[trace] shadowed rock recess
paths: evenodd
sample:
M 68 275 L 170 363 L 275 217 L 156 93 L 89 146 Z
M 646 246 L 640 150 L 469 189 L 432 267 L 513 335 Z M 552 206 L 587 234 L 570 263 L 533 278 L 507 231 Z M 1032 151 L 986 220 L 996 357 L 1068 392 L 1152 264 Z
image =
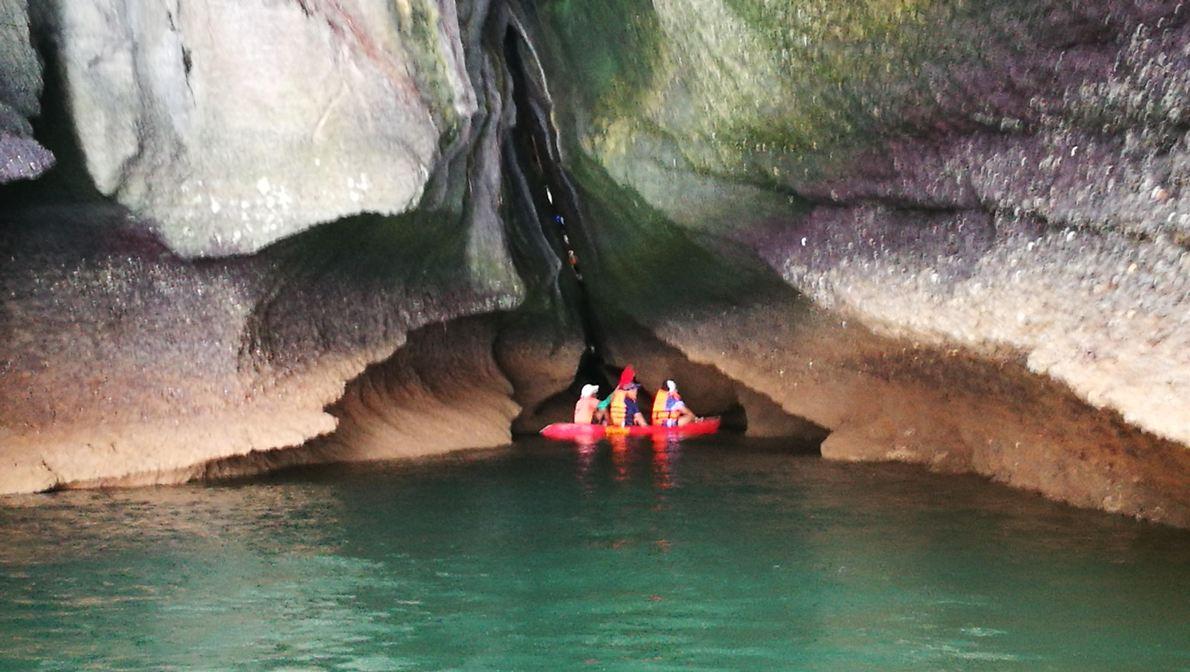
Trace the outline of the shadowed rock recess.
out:
M 751 433 L 816 445 L 831 460 L 904 460 L 948 472 L 972 472 L 1074 504 L 1190 527 L 1190 9 L 1175 1 L 1012 0 L 988 4 L 911 0 L 318 0 L 210 2 L 0 0 L 0 493 L 239 476 L 299 464 L 415 456 L 497 444 L 565 416 L 579 383 L 601 382 L 632 361 L 648 389 L 677 376 L 692 407 Z

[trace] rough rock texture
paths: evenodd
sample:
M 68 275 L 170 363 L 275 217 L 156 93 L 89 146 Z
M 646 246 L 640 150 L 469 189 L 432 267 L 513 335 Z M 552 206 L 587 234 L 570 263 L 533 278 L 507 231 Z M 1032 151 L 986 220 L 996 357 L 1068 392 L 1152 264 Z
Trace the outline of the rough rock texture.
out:
M 296 444 L 335 428 L 336 420 L 323 409 L 342 395 L 345 382 L 402 345 L 409 330 L 464 314 L 512 307 L 518 299 L 515 289 L 480 285 L 478 276 L 463 273 L 467 229 L 460 226 L 452 236 L 419 237 L 403 231 L 403 223 L 379 218 L 341 224 L 328 231 L 317 231 L 257 258 L 197 264 L 180 259 L 139 230 L 140 225 L 121 208 L 104 215 L 90 208 L 66 219 L 59 210 L 26 212 L 28 219 L 6 220 L 0 244 L 6 263 L 0 271 L 0 335 L 6 345 L 0 365 L 0 436 L 3 446 L 0 493 L 68 486 L 180 481 L 191 475 L 190 468 L 218 458 Z M 443 273 L 437 265 L 449 262 L 455 274 Z
M 30 41 L 27 0 L 0 0 L 0 184 L 14 180 L 35 178 L 54 164 L 54 156 L 29 136 L 33 133 L 28 119 L 37 116 L 40 110 L 38 97 L 41 91 L 41 65 Z
M 1024 352 L 1028 369 L 1066 382 L 1093 406 L 1119 410 L 1127 421 L 1183 443 L 1190 442 L 1190 254 L 1177 246 L 1144 240 L 1133 240 L 1118 232 L 1096 233 L 1031 226 L 1004 215 L 887 212 L 879 208 L 862 207 L 845 209 L 817 208 L 804 225 L 775 236 L 765 254 L 793 285 L 804 288 L 822 304 L 870 322 L 882 332 L 944 347 L 949 341 L 981 351 L 1010 349 Z
M 901 0 L 602 0 L 598 2 L 313 0 L 172 2 L 54 0 L 35 4 L 41 41 L 56 64 L 85 165 L 99 189 L 119 202 L 66 207 L 34 189 L 19 210 L 0 214 L 0 492 L 238 475 L 295 464 L 417 455 L 494 443 L 569 414 L 579 362 L 635 363 L 648 387 L 676 375 L 692 406 L 761 435 L 821 440 L 823 456 L 845 460 L 904 460 L 951 472 L 975 472 L 1077 504 L 1190 527 L 1190 376 L 1187 166 L 1188 20 L 1179 3 L 1066 0 L 948 3 Z M 584 281 L 559 260 L 576 249 Z M 565 214 L 568 235 L 541 226 Z
M 53 48 L 69 93 L 72 117 L 95 186 L 155 224 L 169 248 L 184 256 L 214 256 L 250 252 L 313 225 L 360 212 L 401 213 L 416 205 L 443 145 L 456 138 L 463 121 L 477 111 L 475 95 L 464 67 L 453 2 L 357 0 L 163 2 L 136 0 L 75 1 L 56 0 L 39 4 L 40 29 Z
M 285 447 L 211 462 L 194 470 L 193 477 L 220 478 L 245 475 L 292 466 L 352 461 L 422 457 L 455 450 L 503 445 L 510 441 L 510 424 L 521 408 L 511 399 L 514 391 L 493 357 L 493 344 L 499 330 L 500 316 L 489 315 L 459 319 L 423 327 L 410 333 L 407 342 L 391 358 L 370 367 L 349 383 L 342 397 L 327 410 L 338 419 L 337 431 L 296 447 Z
M 514 251 L 497 208 L 503 191 L 501 138 L 507 127 L 502 90 L 508 82 L 493 74 L 493 63 L 479 50 L 466 75 L 480 93 L 475 114 L 460 123 L 460 137 L 441 152 L 416 212 L 394 217 L 367 215 L 341 220 L 289 238 L 253 256 L 219 260 L 186 260 L 156 238 L 159 228 L 117 204 L 29 205 L 0 213 L 0 341 L 5 344 L 0 354 L 0 493 L 93 485 L 181 481 L 214 460 L 295 445 L 335 429 L 338 420 L 325 409 L 343 395 L 345 384 L 398 350 L 411 330 L 470 314 L 509 310 L 521 302 L 527 290 L 514 268 Z M 507 419 L 491 423 L 497 436 L 508 436 Z M 479 12 L 466 19 L 482 25 L 487 16 Z
M 617 306 L 696 362 L 706 363 L 831 431 L 822 453 L 844 459 L 902 459 L 988 475 L 1062 500 L 1186 524 L 1189 472 L 1183 444 L 1190 442 L 1190 271 L 1190 203 L 1185 196 L 1190 49 L 1186 10 L 1177 2 L 918 3 L 877 0 L 859 3 L 669 0 L 548 4 L 537 15 L 547 74 L 555 84 L 568 134 L 566 163 L 583 187 L 587 208 L 584 265 L 605 307 Z
M 464 75 L 476 95 L 474 113 L 458 120 L 456 138 L 439 151 L 416 211 L 395 217 L 368 215 L 346 218 L 285 239 L 252 255 L 220 259 L 186 259 L 159 226 L 127 208 L 68 190 L 23 191 L 19 209 L 0 211 L 0 372 L 0 492 L 179 482 L 193 478 L 246 474 L 289 465 L 419 455 L 506 442 L 517 414 L 538 415 L 541 404 L 569 387 L 583 342 L 570 309 L 560 298 L 559 260 L 546 241 L 507 140 L 512 122 L 508 79 L 500 54 L 509 14 L 472 4 L 441 29 L 460 35 L 469 50 Z M 79 35 L 50 31 L 62 51 Z
M 1013 486 L 1036 490 L 1062 501 L 1184 526 L 1190 525 L 1189 452 L 1181 444 L 1156 437 L 1085 403 L 1063 385 L 1031 373 L 1019 359 L 974 354 L 958 347 L 942 348 L 879 336 L 859 325 L 779 294 L 756 306 L 723 306 L 721 310 L 661 321 L 653 327 L 694 360 L 713 364 L 726 374 L 776 398 L 787 413 L 806 418 L 831 430 L 821 449 L 823 457 L 846 460 L 896 460 L 920 463 L 942 472 L 977 472 Z M 734 336 L 739 332 L 750 334 L 746 340 Z

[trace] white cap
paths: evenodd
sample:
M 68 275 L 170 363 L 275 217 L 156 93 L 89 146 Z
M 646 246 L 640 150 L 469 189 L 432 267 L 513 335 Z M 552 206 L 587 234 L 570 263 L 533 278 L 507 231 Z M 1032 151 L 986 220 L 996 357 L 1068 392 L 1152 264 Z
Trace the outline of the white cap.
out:
M 670 392 L 677 392 L 677 387 L 676 383 L 672 380 L 666 380 L 666 386 Z
M 598 392 L 599 386 L 592 384 L 587 384 L 582 387 L 581 393 L 581 397 L 587 397 L 594 396 Z

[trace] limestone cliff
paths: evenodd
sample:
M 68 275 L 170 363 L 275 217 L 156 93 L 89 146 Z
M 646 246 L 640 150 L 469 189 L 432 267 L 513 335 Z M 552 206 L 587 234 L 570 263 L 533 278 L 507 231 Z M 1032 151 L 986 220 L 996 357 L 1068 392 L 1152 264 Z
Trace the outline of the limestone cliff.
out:
M 813 3 L 679 1 L 596 9 L 556 2 L 543 12 L 563 72 L 581 71 L 573 60 L 597 23 L 607 23 L 617 8 L 632 18 L 626 50 L 604 45 L 605 70 L 589 69 L 600 81 L 577 81 L 595 97 L 574 95 L 578 145 L 614 178 L 680 227 L 703 236 L 742 242 L 817 303 L 856 316 L 884 333 L 984 350 L 1022 352 L 1031 369 L 1066 382 L 1094 405 L 1120 410 L 1128 420 L 1171 439 L 1190 442 L 1190 347 L 1186 298 L 1190 293 L 1190 202 L 1182 189 L 1190 156 L 1184 102 L 1190 94 L 1190 50 L 1181 3 L 1003 3 L 997 6 L 915 2 Z
M 415 206 L 444 146 L 467 131 L 463 126 L 477 111 L 475 93 L 464 66 L 454 3 L 423 0 L 396 3 L 371 0 L 280 2 L 146 2 L 138 0 L 38 2 L 38 19 L 69 91 L 70 113 L 96 187 L 154 224 L 172 250 L 187 257 L 249 253 L 310 226 L 360 212 L 398 214 Z
M 589 226 L 586 255 L 606 306 L 633 317 L 696 361 L 708 363 L 831 431 L 823 455 L 846 459 L 897 459 L 923 462 L 945 470 L 975 471 L 1080 504 L 1184 521 L 1190 416 L 1190 201 L 1186 201 L 1188 49 L 1186 14 L 1180 3 L 1032 3 L 673 1 L 545 4 L 538 13 L 539 41 L 570 132 L 567 162 L 585 189 Z M 1162 466 L 1141 475 L 1130 457 L 1143 454 Z
M 42 174 L 57 154 L 60 164 L 34 182 L 0 187 L 0 492 L 185 480 L 325 461 L 416 455 L 501 442 L 566 412 L 576 373 L 597 377 L 633 360 L 650 385 L 677 374 L 692 404 L 758 434 L 818 439 L 830 459 L 915 461 L 943 471 L 974 472 L 1078 504 L 1190 526 L 1190 201 L 1186 200 L 1190 27 L 1181 2 L 826 0 L 325 0 L 0 2 L 0 182 Z
M 456 124 L 455 138 L 438 149 L 437 130 L 394 123 L 385 133 L 415 133 L 432 149 L 417 187 L 419 208 L 399 216 L 363 215 L 342 219 L 281 241 L 253 255 L 198 261 L 186 258 L 221 235 L 251 246 L 261 243 L 253 217 L 207 218 L 192 239 L 179 228 L 76 189 L 79 175 L 55 170 L 33 189 L 3 194 L 13 206 L 0 210 L 0 281 L 5 289 L 0 301 L 0 446 L 0 492 L 186 480 L 212 460 L 294 446 L 335 429 L 338 420 L 325 409 L 343 395 L 346 383 L 402 346 L 409 331 L 466 315 L 511 309 L 521 303 L 527 287 L 514 267 L 513 248 L 498 209 L 503 188 L 501 142 L 508 123 L 502 100 L 507 83 L 480 44 L 488 14 L 478 11 L 446 24 L 471 33 L 473 55 L 459 90 L 480 92 Z M 111 138 L 88 124 L 104 119 L 121 126 L 146 110 L 139 95 L 123 108 L 76 110 L 93 83 L 73 83 L 68 57 L 61 80 L 72 104 L 61 118 L 73 121 L 80 146 L 69 146 L 73 133 L 54 134 L 63 155 L 84 156 L 90 173 L 101 180 Z M 246 178 L 291 161 L 284 133 L 255 139 L 255 147 L 274 156 L 250 169 L 240 156 L 222 167 L 228 189 L 255 188 Z M 168 199 L 178 196 L 175 168 L 158 163 L 122 170 L 120 179 L 144 181 Z M 103 19 L 134 32 L 159 18 L 156 4 L 127 3 Z M 45 38 L 68 52 L 104 23 L 85 21 L 75 31 L 47 21 Z M 377 140 L 369 150 L 390 177 L 405 180 L 408 154 Z M 271 69 L 255 73 L 280 87 L 306 85 L 302 75 L 275 53 Z M 129 126 L 138 134 L 154 132 L 154 124 L 177 121 L 171 112 L 153 107 L 152 116 Z M 257 49 L 304 49 L 281 32 L 255 45 Z M 231 123 L 215 152 L 235 153 L 239 127 Z M 326 19 L 294 3 L 298 14 L 322 31 Z M 508 422 L 500 422 L 476 446 L 509 434 Z M 195 11 L 241 11 L 229 5 L 187 3 Z M 230 192 L 209 184 L 203 198 L 225 199 Z M 253 25 L 237 18 L 225 30 L 252 31 Z M 63 2 L 61 21 L 84 8 Z M 333 193 L 345 205 L 353 192 L 344 188 Z M 161 72 L 133 74 L 135 84 Z M 273 11 L 279 3 L 260 3 L 261 11 Z M 206 252 L 235 250 L 234 246 L 205 248 Z M 172 162 L 187 156 L 164 150 Z

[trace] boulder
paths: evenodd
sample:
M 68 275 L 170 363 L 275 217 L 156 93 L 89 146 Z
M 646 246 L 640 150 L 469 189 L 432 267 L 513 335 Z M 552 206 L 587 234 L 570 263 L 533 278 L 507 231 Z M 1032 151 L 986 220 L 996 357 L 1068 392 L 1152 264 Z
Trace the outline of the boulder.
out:
M 52 0 L 41 5 L 38 24 L 55 50 L 87 168 L 99 189 L 151 222 L 172 250 L 186 257 L 245 254 L 319 223 L 362 212 L 398 214 L 416 205 L 444 145 L 475 110 L 475 98 L 464 66 L 453 2 L 364 0 L 279 2 L 264 0 L 195 2 L 124 0 L 84 2 Z

